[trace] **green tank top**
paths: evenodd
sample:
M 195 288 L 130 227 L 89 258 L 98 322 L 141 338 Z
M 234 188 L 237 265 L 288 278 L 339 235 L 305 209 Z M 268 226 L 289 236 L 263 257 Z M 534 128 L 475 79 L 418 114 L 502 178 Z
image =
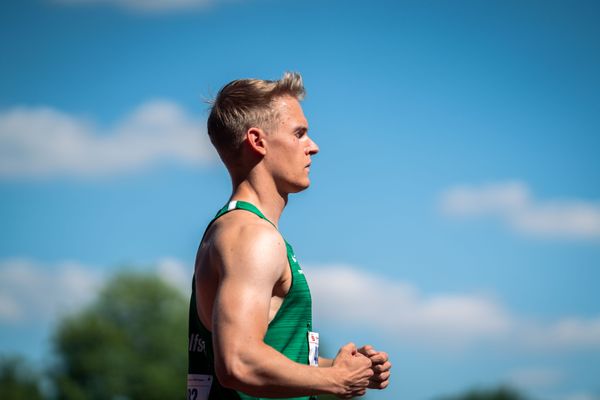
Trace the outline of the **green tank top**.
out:
M 312 300 L 306 279 L 290 244 L 284 239 L 287 250 L 287 257 L 292 275 L 292 282 L 288 293 L 285 297 L 280 308 L 268 326 L 264 342 L 292 360 L 301 364 L 309 364 L 309 353 L 308 334 L 312 329 Z M 188 400 L 259 400 L 261 399 L 223 387 L 217 379 L 214 368 L 214 356 L 211 332 L 203 325 L 198 316 L 196 301 L 195 285 L 193 282 L 189 311 L 188 381 Z M 274 226 L 255 206 L 247 202 L 239 201 L 231 201 L 220 210 L 206 228 L 202 240 L 213 222 L 223 215 L 234 210 L 246 210 L 269 222 Z M 309 400 L 315 398 L 310 396 L 293 398 L 300 400 Z

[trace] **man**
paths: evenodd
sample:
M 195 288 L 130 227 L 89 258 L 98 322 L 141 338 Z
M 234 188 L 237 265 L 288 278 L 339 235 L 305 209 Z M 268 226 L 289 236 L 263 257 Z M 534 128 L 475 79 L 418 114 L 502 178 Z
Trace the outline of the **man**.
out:
M 312 306 L 308 285 L 291 247 L 277 230 L 278 221 L 290 194 L 308 188 L 311 157 L 320 150 L 308 134 L 308 125 L 299 102 L 304 97 L 304 89 L 300 75 L 287 72 L 279 82 L 248 79 L 234 81 L 222 88 L 214 102 L 208 121 L 208 133 L 231 177 L 233 190 L 230 200 L 217 214 L 206 230 L 197 253 L 192 296 L 190 304 L 188 394 L 188 400 L 279 398 L 297 398 L 306 399 L 319 394 L 331 394 L 344 398 L 363 395 L 368 387 L 382 389 L 388 385 L 391 365 L 386 354 L 367 346 L 357 349 L 352 343 L 342 346 L 334 360 L 318 357 L 318 333 L 312 331 Z

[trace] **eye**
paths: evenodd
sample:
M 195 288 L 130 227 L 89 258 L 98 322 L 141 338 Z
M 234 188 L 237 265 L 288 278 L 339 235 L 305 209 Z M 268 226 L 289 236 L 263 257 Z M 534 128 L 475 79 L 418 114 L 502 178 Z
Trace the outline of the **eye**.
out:
M 299 129 L 295 131 L 295 135 L 297 138 L 301 138 L 306 135 L 307 131 L 306 129 Z

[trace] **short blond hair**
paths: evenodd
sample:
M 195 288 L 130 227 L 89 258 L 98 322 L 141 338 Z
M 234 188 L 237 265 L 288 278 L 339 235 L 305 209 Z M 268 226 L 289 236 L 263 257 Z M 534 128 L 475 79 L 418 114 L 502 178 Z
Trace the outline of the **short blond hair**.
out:
M 294 72 L 286 72 L 281 79 L 276 81 L 253 79 L 241 79 L 230 82 L 221 89 L 212 103 L 211 111 L 207 123 L 208 133 L 211 141 L 224 161 L 237 154 L 244 140 L 247 130 L 253 127 L 269 130 L 276 121 L 278 116 L 276 111 L 272 106 L 274 100 L 279 97 L 289 95 L 300 101 L 304 98 L 305 92 L 301 75 Z

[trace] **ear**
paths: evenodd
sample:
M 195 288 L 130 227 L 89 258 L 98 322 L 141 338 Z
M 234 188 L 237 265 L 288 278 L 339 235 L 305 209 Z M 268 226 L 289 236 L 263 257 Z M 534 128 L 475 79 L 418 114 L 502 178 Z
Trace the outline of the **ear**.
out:
M 266 153 L 266 140 L 265 142 L 266 133 L 261 129 L 252 127 L 247 130 L 246 135 L 246 140 L 250 148 L 255 152 L 259 154 L 264 156 Z

